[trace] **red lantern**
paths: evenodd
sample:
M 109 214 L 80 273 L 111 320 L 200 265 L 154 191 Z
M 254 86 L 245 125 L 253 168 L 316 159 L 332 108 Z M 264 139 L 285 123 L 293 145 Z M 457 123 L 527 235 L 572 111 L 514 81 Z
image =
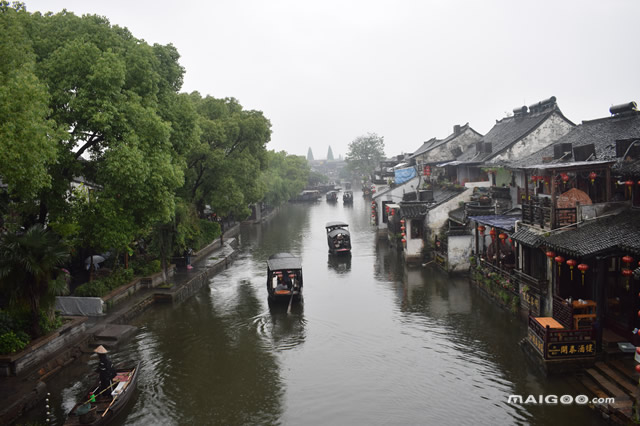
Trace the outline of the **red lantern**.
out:
M 404 244 L 406 244 L 406 239 L 404 238 L 402 238 L 401 242 Z
M 632 195 L 632 189 L 634 182 L 630 180 L 629 180 L 625 182 L 625 185 L 628 187 L 629 191 L 629 197 L 633 196 Z
M 405 226 L 401 226 L 401 228 L 400 229 L 404 232 L 406 228 Z
M 633 257 L 627 255 L 627 256 L 622 257 L 622 262 L 624 262 L 626 264 L 630 264 L 634 261 Z
M 582 277 L 582 285 L 584 285 L 584 278 L 585 274 L 589 267 L 587 264 L 580 264 L 577 266 L 580 271 L 581 271 Z
M 386 213 L 389 213 L 390 208 L 388 207 L 390 206 L 386 205 L 385 208 Z
M 636 364 L 635 367 L 636 372 L 640 373 L 640 364 Z
M 478 231 L 481 235 L 485 233 L 484 232 L 486 228 L 485 226 L 481 225 L 477 227 Z
M 406 236 L 405 232 L 403 232 L 401 233 L 402 237 L 405 237 Z
M 497 232 L 495 229 L 496 228 L 492 228 L 489 233 L 493 240 L 494 239 L 495 239 Z
M 393 209 L 391 209 L 391 212 L 390 212 L 393 217 L 395 214 L 395 210 Z
M 504 240 L 507 238 L 507 234 L 503 233 L 501 233 L 497 236 L 504 242 Z
M 589 179 L 591 180 L 592 185 L 593 185 L 595 180 L 597 176 L 597 174 L 596 173 L 592 171 L 589 175 Z
M 546 254 L 547 257 L 550 258 L 554 258 L 555 256 L 555 252 L 551 251 L 547 251 Z
M 566 182 L 568 182 L 570 178 L 569 177 L 566 173 L 562 173 L 561 176 L 562 181 L 566 184 Z
M 557 256 L 556 255 L 555 260 L 558 265 L 558 276 L 561 276 L 561 265 L 564 261 L 565 259 L 561 256 Z
M 405 224 L 405 220 L 403 219 L 400 220 L 401 225 L 404 225 Z
M 573 279 L 573 268 L 577 265 L 577 261 L 573 259 L 570 259 L 566 261 L 566 264 L 570 267 L 571 279 L 572 281 Z

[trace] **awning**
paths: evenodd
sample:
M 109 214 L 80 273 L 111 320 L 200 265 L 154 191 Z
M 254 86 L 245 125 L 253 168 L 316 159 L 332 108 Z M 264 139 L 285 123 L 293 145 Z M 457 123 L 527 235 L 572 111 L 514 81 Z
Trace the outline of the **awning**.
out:
M 520 216 L 493 215 L 492 215 L 486 216 L 472 216 L 468 218 L 480 224 L 483 224 L 502 229 L 506 231 L 513 231 L 515 226 L 515 221 L 521 220 Z

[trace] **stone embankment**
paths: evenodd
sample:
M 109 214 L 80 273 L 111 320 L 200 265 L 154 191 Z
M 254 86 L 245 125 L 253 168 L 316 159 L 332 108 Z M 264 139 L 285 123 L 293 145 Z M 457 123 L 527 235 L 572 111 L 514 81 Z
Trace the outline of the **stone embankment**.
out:
M 0 380 L 0 424 L 9 424 L 39 404 L 43 403 L 47 393 L 46 382 L 55 374 L 85 354 L 90 353 L 97 344 L 113 347 L 136 332 L 136 328 L 127 324 L 134 318 L 157 302 L 181 303 L 206 286 L 212 276 L 227 268 L 235 255 L 238 244 L 236 237 L 239 232 L 239 224 L 226 231 L 221 239 L 215 241 L 192 256 L 193 269 L 187 270 L 182 259 L 175 259 L 177 264 L 172 266 L 172 271 L 165 281 L 155 276 L 136 280 L 116 290 L 103 298 L 108 312 L 98 317 L 68 316 L 64 326 L 55 332 L 32 343 L 21 353 L 0 357 Z

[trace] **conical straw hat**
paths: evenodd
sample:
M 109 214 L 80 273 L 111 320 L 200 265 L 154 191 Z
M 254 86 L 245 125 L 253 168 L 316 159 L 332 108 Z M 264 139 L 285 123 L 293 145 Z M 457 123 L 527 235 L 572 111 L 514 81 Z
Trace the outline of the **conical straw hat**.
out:
M 103 347 L 105 346 L 100 345 L 93 351 L 96 353 L 101 354 L 105 354 L 109 352 Z

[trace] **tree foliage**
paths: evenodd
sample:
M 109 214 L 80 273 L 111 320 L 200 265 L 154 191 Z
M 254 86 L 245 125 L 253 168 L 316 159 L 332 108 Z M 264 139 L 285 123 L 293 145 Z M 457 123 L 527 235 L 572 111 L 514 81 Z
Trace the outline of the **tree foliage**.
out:
M 306 159 L 300 156 L 288 155 L 283 151 L 277 152 L 268 150 L 267 155 L 269 167 L 262 174 L 261 181 L 266 182 L 267 187 L 264 200 L 268 205 L 276 207 L 296 196 L 304 189 L 307 184 L 310 172 L 310 168 Z
M 367 176 L 371 174 L 385 157 L 384 150 L 384 138 L 374 133 L 368 133 L 367 135 L 358 137 L 351 142 L 346 157 L 347 168 L 355 174 L 361 176 Z
M 64 243 L 52 232 L 39 224 L 35 224 L 23 233 L 5 233 L 0 240 L 0 287 L 4 295 L 8 297 L 11 304 L 15 306 L 27 308 L 31 314 L 31 328 L 33 337 L 39 337 L 42 333 L 39 318 L 41 309 L 50 310 L 53 305 L 54 296 L 61 292 L 60 288 L 55 285 L 54 279 L 59 266 L 67 259 L 69 253 Z
M 260 111 L 244 110 L 237 100 L 233 98 L 217 99 L 211 96 L 203 97 L 195 91 L 190 96 L 198 115 L 198 125 L 201 130 L 200 139 L 186 154 L 187 169 L 185 183 L 180 193 L 183 197 L 196 205 L 201 215 L 206 205 L 210 205 L 212 209 L 220 215 L 234 214 L 239 217 L 248 214 L 248 205 L 262 199 L 266 187 L 264 182 L 259 179 L 260 173 L 266 166 L 266 145 L 270 140 L 271 124 Z

